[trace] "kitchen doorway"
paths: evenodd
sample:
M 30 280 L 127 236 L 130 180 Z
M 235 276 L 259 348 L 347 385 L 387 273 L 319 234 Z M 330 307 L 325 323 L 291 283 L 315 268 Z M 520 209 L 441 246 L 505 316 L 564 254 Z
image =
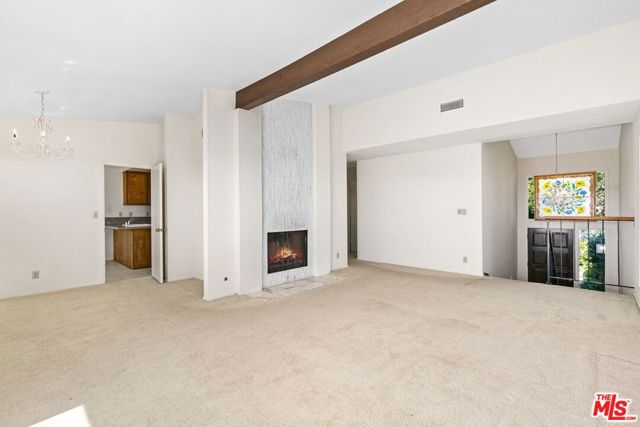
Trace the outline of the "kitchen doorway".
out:
M 164 280 L 164 262 L 162 182 L 162 165 L 158 164 L 152 168 L 129 167 L 118 165 L 104 165 L 104 216 L 105 238 L 105 283 L 109 283 L 152 276 L 161 284 Z

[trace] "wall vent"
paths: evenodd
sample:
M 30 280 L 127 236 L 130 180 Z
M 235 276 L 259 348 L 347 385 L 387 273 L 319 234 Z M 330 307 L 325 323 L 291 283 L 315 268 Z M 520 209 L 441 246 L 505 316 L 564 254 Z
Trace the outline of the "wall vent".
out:
M 441 112 L 444 112 L 462 108 L 464 107 L 464 99 L 459 99 L 457 100 L 456 100 L 441 104 L 440 107 Z

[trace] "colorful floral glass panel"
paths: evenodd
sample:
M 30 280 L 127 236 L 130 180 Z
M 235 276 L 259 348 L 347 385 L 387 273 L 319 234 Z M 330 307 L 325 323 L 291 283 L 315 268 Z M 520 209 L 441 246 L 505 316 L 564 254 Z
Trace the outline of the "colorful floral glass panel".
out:
M 595 216 L 595 196 L 596 176 L 595 172 L 588 172 L 584 173 L 538 176 L 535 177 L 536 191 L 536 218 L 578 218 Z

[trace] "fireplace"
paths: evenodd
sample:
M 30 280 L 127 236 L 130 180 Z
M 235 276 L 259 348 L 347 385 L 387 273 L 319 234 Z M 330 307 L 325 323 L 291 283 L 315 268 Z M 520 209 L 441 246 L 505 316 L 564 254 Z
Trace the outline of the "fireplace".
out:
M 267 233 L 267 238 L 268 274 L 307 266 L 307 230 L 299 230 L 297 231 L 273 232 Z

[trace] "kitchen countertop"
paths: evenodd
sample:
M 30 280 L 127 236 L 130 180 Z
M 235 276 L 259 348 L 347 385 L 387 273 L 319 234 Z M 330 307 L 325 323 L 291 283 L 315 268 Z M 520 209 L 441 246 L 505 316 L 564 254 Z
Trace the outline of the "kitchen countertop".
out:
M 146 225 L 144 226 L 127 227 L 123 226 L 105 226 L 105 229 L 116 230 L 126 230 L 145 229 L 150 229 L 151 227 L 151 225 Z

